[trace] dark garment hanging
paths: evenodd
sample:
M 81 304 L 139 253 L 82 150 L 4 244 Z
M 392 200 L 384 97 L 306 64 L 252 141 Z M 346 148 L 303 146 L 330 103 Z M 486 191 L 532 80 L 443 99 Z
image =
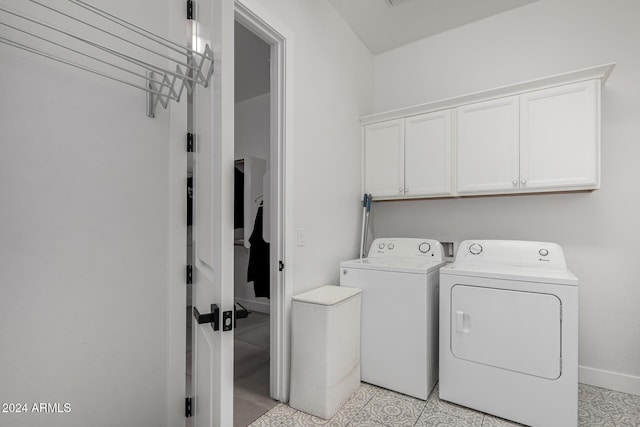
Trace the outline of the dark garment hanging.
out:
M 234 177 L 234 229 L 243 228 L 244 226 L 244 217 L 243 213 L 244 209 L 244 173 L 236 167 L 234 169 L 235 172 Z
M 270 298 L 269 244 L 263 238 L 263 206 L 261 205 L 258 209 L 256 216 L 254 228 L 249 240 L 250 244 L 250 249 L 247 278 L 248 282 L 254 281 L 254 291 L 256 297 L 263 297 Z

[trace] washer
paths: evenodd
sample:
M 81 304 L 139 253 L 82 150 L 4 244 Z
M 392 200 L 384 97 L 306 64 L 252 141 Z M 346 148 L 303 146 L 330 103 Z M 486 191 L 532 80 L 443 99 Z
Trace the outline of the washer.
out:
M 422 399 L 427 398 L 438 378 L 438 312 L 439 270 L 444 264 L 444 255 L 441 243 L 431 239 L 397 238 L 386 238 L 373 241 L 367 258 L 341 262 L 340 285 L 362 289 L 361 328 L 361 377 L 362 381 Z
M 440 398 L 531 426 L 557 427 L 576 427 L 578 418 L 578 280 L 567 268 L 562 249 L 555 243 L 487 240 L 483 241 L 465 241 L 460 244 L 454 263 L 440 269 Z

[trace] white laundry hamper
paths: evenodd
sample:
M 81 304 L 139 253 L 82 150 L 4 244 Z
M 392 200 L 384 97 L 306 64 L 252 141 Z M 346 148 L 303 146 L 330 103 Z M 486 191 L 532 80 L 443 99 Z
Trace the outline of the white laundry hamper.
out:
M 333 286 L 324 286 L 319 288 L 293 297 L 292 310 L 292 350 L 290 400 L 289 405 L 296 409 L 324 419 L 330 419 L 341 408 L 360 385 L 360 325 L 361 289 Z

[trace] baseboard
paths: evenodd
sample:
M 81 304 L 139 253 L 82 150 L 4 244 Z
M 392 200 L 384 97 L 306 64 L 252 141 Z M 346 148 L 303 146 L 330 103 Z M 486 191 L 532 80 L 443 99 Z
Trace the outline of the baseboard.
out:
M 579 382 L 586 384 L 609 389 L 622 392 L 636 395 L 640 395 L 640 377 L 609 371 L 589 367 L 579 366 Z
M 266 302 L 256 301 L 239 298 L 235 298 L 235 302 L 240 304 L 246 308 L 247 310 L 252 311 L 268 314 L 270 313 L 270 304 Z

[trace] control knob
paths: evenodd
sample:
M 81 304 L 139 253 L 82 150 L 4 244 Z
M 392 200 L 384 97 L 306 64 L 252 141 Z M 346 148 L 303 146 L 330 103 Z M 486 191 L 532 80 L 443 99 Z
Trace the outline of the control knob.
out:
M 468 251 L 473 255 L 478 255 L 483 252 L 483 247 L 479 244 L 478 243 L 474 243 L 470 245 Z
M 431 248 L 430 244 L 426 242 L 421 242 L 418 248 L 421 253 L 427 253 L 429 252 Z

